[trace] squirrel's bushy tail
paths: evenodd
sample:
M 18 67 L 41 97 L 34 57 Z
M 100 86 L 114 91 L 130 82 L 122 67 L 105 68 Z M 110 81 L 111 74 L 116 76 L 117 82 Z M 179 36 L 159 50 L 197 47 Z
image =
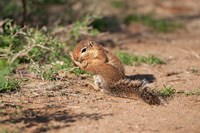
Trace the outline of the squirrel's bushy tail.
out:
M 129 98 L 134 99 L 138 97 L 143 99 L 143 100 L 149 104 L 154 105 L 158 105 L 163 104 L 164 100 L 155 90 L 151 90 L 150 87 L 147 86 L 147 83 L 144 79 L 143 81 L 137 80 L 124 79 L 119 81 L 114 85 L 114 86 L 110 88 L 109 93 L 114 96 L 126 98 Z

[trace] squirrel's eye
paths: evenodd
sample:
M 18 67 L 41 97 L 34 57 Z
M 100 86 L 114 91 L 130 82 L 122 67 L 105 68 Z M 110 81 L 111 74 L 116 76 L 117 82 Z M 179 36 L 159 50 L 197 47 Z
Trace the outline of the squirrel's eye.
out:
M 81 50 L 81 54 L 82 53 L 86 52 L 87 48 L 85 47 Z

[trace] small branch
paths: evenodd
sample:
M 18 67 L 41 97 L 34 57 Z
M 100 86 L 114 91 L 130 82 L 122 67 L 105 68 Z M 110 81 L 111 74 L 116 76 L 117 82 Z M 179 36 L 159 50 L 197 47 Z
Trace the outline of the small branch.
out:
M 0 47 L 0 53 L 8 53 L 9 51 L 9 49 L 1 49 Z
M 16 59 L 20 57 L 27 56 L 30 51 L 35 47 L 39 47 L 50 51 L 53 51 L 47 47 L 43 46 L 39 44 L 35 44 L 26 49 L 24 49 L 16 54 L 11 60 L 10 63 L 12 64 Z
M 36 44 L 36 46 L 37 46 L 44 49 L 48 50 L 53 52 L 54 51 L 49 48 L 39 44 Z
M 25 49 L 19 52 L 12 58 L 10 62 L 11 64 L 19 57 L 21 57 L 27 55 L 29 51 L 33 50 L 31 49 L 35 47 L 35 45 L 34 45 L 32 46 L 27 49 Z
M 0 57 L 3 58 L 3 57 L 6 58 L 7 56 L 7 54 L 0 54 Z
M 23 8 L 23 22 L 22 23 L 24 24 L 26 20 L 27 10 L 27 1 L 25 0 L 21 0 Z
M 1 21 L 0 22 L 0 27 L 2 27 L 8 20 L 9 19 L 5 19 Z

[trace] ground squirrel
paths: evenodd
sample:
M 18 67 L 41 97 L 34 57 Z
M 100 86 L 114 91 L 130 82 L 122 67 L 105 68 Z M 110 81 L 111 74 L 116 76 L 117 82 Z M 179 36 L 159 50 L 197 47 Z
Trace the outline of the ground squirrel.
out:
M 141 98 L 146 102 L 150 104 L 161 104 L 161 98 L 153 91 L 148 87 L 147 86 L 145 81 L 135 80 L 131 80 L 125 77 L 125 71 L 123 65 L 119 59 L 113 54 L 105 49 L 99 44 L 95 42 L 88 40 L 81 40 L 75 47 L 73 53 L 70 53 L 71 58 L 74 64 L 86 71 L 93 73 L 94 85 L 94 87 L 99 89 L 108 94 L 115 96 L 126 98 L 131 98 L 136 99 L 134 98 L 139 97 Z

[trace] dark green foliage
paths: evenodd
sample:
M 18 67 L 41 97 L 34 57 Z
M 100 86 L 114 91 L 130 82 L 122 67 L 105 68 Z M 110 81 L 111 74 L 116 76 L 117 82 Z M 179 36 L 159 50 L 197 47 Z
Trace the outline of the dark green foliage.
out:
M 67 2 L 65 1 L 71 1 L 69 0 L 30 0 L 33 2 L 45 4 L 63 4 Z
M 0 45 L 0 52 L 1 58 L 2 58 L 0 63 L 2 67 L 2 72 L 7 72 L 6 70 L 7 66 L 14 66 L 15 64 L 28 63 L 34 64 L 31 70 L 38 76 L 46 80 L 55 80 L 55 74 L 60 70 L 65 70 L 69 72 L 72 72 L 79 75 L 84 73 L 86 73 L 78 68 L 74 68 L 71 63 L 71 61 L 69 55 L 65 53 L 64 48 L 64 43 L 60 42 L 44 32 L 40 30 L 26 27 L 22 28 L 14 24 L 12 24 L 12 21 L 8 21 L 3 28 L 3 32 L 0 35 L 1 40 L 0 43 L 3 45 Z M 11 80 L 3 80 L 10 74 L 2 74 L 2 78 L 1 79 L 3 84 L 0 86 L 5 86 L 5 82 L 8 85 L 12 86 L 15 84 L 14 80 L 11 84 Z M 74 32 L 73 36 L 76 36 L 78 39 L 80 35 L 79 32 L 79 28 L 85 28 L 88 26 L 84 25 L 81 25 L 78 29 L 75 28 L 71 30 L 74 31 L 78 30 L 77 31 L 77 33 Z M 2 65 L 6 63 L 8 65 Z
M 11 24 L 11 21 L 8 21 L 3 28 L 3 32 L 0 36 L 0 54 L 4 55 L 3 57 L 7 59 L 9 63 L 13 63 L 14 61 L 23 62 L 23 61 L 30 62 L 30 60 L 41 63 L 45 61 L 46 63 L 50 63 L 51 61 L 55 61 L 60 60 L 61 57 L 63 57 L 63 52 L 64 44 L 60 42 L 59 42 L 47 34 L 39 30 L 31 28 L 20 28 L 19 26 Z
M 8 21 L 3 27 L 3 33 L 0 33 L 0 48 L 3 48 L 4 49 L 9 47 L 11 50 L 16 49 L 14 50 L 19 50 L 21 48 L 20 46 L 20 42 L 21 36 L 18 36 L 16 33 L 20 31 L 20 27 L 16 25 L 13 25 L 12 27 L 12 20 L 8 20 Z M 1 49 L 0 53 L 2 51 Z M 12 51 L 14 52 L 16 51 Z
M 106 31 L 115 32 L 120 30 L 120 23 L 118 19 L 118 18 L 115 17 L 115 16 L 112 16 L 108 17 L 104 17 L 95 19 L 91 24 L 93 28 L 98 30 L 99 31 L 104 32 Z
M 124 8 L 128 5 L 127 4 L 124 0 L 113 0 L 112 3 L 112 5 L 116 8 Z
M 13 68 L 10 66 L 9 66 L 8 62 L 4 59 L 0 59 L 0 92 L 4 92 L 18 90 L 20 88 L 19 83 L 19 81 L 15 79 L 12 79 L 8 77 L 12 72 Z
M 52 21 L 55 21 L 60 18 L 63 20 L 61 23 L 68 23 L 72 21 L 73 17 L 73 13 L 72 6 L 73 0 L 0 0 L 0 10 L 1 8 L 0 15 L 0 19 L 7 19 L 5 18 L 15 19 L 15 21 L 21 24 L 28 23 L 34 26 L 41 27 L 48 24 L 50 16 L 48 10 L 50 6 L 61 6 L 65 4 L 66 8 L 64 12 L 66 15 L 61 15 L 58 13 L 57 12 L 58 16 L 54 17 L 54 20 Z
M 20 88 L 19 83 L 19 81 L 15 79 L 1 79 L 0 77 L 0 92 L 4 92 L 18 90 Z
M 0 19 L 8 17 L 12 17 L 16 16 L 20 13 L 22 8 L 21 8 L 18 0 L 0 0 L 0 10 L 1 8 L 0 15 Z

